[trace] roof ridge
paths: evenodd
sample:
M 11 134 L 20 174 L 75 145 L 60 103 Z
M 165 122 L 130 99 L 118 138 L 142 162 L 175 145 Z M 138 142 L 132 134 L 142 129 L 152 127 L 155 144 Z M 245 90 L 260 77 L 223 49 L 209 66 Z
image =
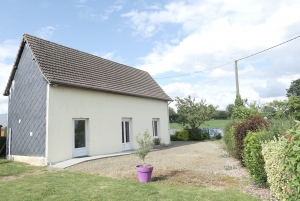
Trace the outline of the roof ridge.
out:
M 72 50 L 85 54 L 98 58 L 100 58 L 106 61 L 122 65 L 125 67 L 127 67 L 131 69 L 134 69 L 148 73 L 151 76 L 149 72 L 133 67 L 129 66 L 125 64 L 120 63 L 115 61 L 110 60 L 96 55 L 82 51 L 74 48 L 59 44 L 45 39 L 41 38 L 31 35 L 24 33 L 23 36 L 23 38 L 30 37 L 35 38 L 39 40 L 43 40 L 43 41 L 57 45 Z M 30 47 L 30 42 L 27 41 L 29 45 Z

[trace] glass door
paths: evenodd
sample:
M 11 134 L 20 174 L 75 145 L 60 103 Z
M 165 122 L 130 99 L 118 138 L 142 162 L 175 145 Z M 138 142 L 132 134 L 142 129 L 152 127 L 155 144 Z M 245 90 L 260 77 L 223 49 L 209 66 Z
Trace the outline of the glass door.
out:
M 87 120 L 83 119 L 74 119 L 73 122 L 73 139 L 74 137 L 73 144 L 73 157 L 77 157 L 86 156 L 88 155 L 87 144 Z
M 123 119 L 122 122 L 122 146 L 123 150 L 126 150 L 131 148 L 130 143 L 130 119 Z

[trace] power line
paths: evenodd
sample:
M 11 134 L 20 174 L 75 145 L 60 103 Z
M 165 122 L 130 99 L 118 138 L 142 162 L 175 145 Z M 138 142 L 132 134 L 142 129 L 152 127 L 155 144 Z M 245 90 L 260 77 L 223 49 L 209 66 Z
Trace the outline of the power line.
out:
M 224 64 L 220 66 L 215 67 L 208 69 L 207 69 L 200 71 L 196 71 L 191 73 L 178 75 L 177 76 L 173 76 L 158 78 L 153 78 L 156 79 L 160 79 L 171 78 L 185 76 L 198 73 L 202 72 L 207 71 L 218 68 L 228 65 L 234 63 L 234 62 L 235 61 Z
M 239 61 L 256 55 L 264 52 L 274 48 L 282 45 L 296 39 L 300 37 L 300 36 L 298 36 L 296 37 L 291 39 L 274 46 L 271 47 L 261 51 L 245 57 L 239 59 L 222 65 L 215 67 L 207 69 L 200 71 L 196 71 L 191 73 L 183 74 L 175 76 L 171 76 L 158 78 L 153 78 L 156 79 L 163 79 L 179 77 L 195 74 L 207 71 L 218 68 L 234 63 L 235 61 Z

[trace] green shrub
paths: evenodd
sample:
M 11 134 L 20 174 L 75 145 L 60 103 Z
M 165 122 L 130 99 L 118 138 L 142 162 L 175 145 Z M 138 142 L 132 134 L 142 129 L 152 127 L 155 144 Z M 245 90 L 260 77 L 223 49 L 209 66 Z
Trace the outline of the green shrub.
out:
M 244 149 L 244 139 L 249 131 L 253 131 L 255 132 L 268 127 L 269 122 L 262 117 L 258 115 L 253 115 L 255 116 L 251 116 L 244 120 L 239 121 L 239 122 L 234 125 L 234 135 L 236 146 L 236 151 L 234 155 L 238 160 L 242 161 L 242 156 Z
M 235 157 L 236 149 L 236 141 L 234 137 L 234 124 L 237 122 L 233 121 L 231 121 L 226 124 L 225 125 L 223 129 L 224 129 L 224 141 L 226 149 L 226 150 L 228 153 L 230 155 Z
M 161 143 L 161 138 L 154 138 L 153 141 L 154 145 L 160 145 Z
M 275 139 L 268 142 L 263 142 L 261 146 L 262 146 L 262 153 L 265 163 L 265 169 L 267 176 L 267 180 L 270 185 L 270 189 L 271 195 L 272 195 L 279 200 L 286 200 L 285 196 L 287 189 L 287 179 L 285 175 L 285 171 L 286 167 L 283 160 L 284 158 L 284 150 L 285 140 L 283 136 L 278 139 L 277 141 L 276 137 Z
M 286 140 L 284 142 L 284 154 L 285 152 L 284 162 L 286 166 L 286 175 L 288 179 L 288 186 L 289 192 L 288 190 L 287 196 L 288 200 L 300 200 L 300 121 L 296 121 L 297 123 L 294 127 L 286 132 L 285 135 Z
M 203 133 L 201 133 L 201 139 L 204 140 L 209 140 L 210 138 L 210 137 L 209 133 L 205 132 Z
M 261 141 L 269 141 L 274 139 L 274 137 L 277 139 L 282 136 L 284 132 L 291 128 L 295 125 L 295 122 L 293 118 L 282 118 L 280 119 L 275 119 L 269 122 L 268 129 L 263 129 L 261 132 Z
M 189 139 L 189 134 L 188 130 L 178 130 L 177 132 L 176 130 L 176 135 L 179 140 L 188 141 Z
M 190 129 L 188 130 L 189 136 L 189 140 L 194 141 L 199 141 L 203 140 L 200 131 L 199 133 L 199 128 L 196 133 L 194 132 Z
M 267 175 L 263 165 L 265 164 L 261 151 L 261 132 L 255 132 L 249 131 L 246 136 L 244 140 L 243 162 L 246 167 L 247 170 L 254 181 L 256 183 L 261 186 L 266 187 L 268 186 L 267 181 Z
M 177 137 L 176 132 L 175 134 L 171 134 L 170 137 L 171 141 L 179 141 L 179 139 Z
M 219 132 L 218 134 L 214 136 L 214 139 L 218 140 L 223 138 L 222 137 L 222 136 Z

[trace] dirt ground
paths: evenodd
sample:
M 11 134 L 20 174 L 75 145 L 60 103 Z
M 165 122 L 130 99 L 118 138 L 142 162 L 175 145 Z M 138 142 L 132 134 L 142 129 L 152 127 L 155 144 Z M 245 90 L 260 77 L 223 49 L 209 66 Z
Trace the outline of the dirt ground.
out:
M 224 151 L 222 141 L 188 142 L 179 141 L 181 142 L 172 142 L 172 145 L 163 148 L 159 150 L 150 152 L 146 158 L 146 163 L 152 164 L 154 168 L 151 181 L 154 182 L 166 184 L 187 185 L 203 187 L 215 190 L 229 188 L 237 188 L 244 192 L 252 195 L 263 200 L 276 200 L 271 198 L 269 190 L 253 185 L 244 167 L 236 160 L 228 156 L 228 154 Z M 137 156 L 133 155 L 129 155 L 100 159 L 86 162 L 67 168 L 67 170 L 78 172 L 83 172 L 115 178 L 124 178 L 134 180 L 138 180 L 135 168 L 136 165 L 141 163 L 141 161 Z

